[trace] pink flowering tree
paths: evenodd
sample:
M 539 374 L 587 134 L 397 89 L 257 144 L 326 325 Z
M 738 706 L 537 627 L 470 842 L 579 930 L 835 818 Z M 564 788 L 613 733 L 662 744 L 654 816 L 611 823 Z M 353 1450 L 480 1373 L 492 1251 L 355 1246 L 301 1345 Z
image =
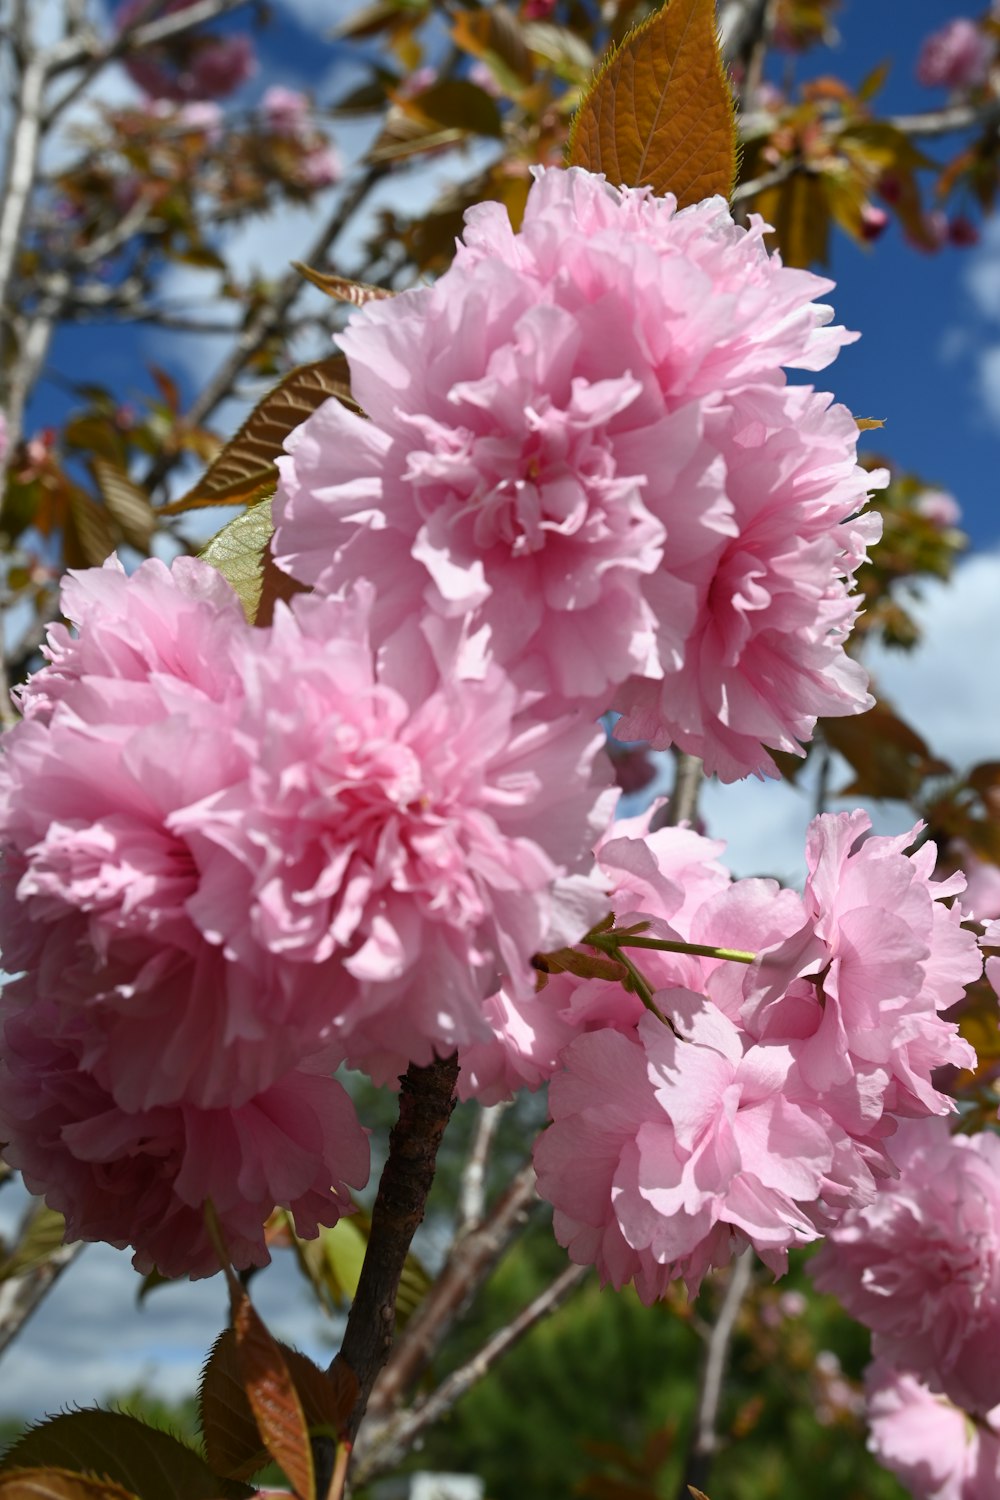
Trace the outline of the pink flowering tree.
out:
M 834 221 L 870 240 L 883 196 L 918 242 L 930 243 L 909 136 L 842 95 L 748 133 L 739 185 L 732 79 L 752 103 L 761 46 L 810 40 L 802 6 L 775 6 L 768 38 L 729 21 L 722 55 L 712 0 L 672 0 L 628 35 L 593 81 L 577 61 L 580 100 L 570 135 L 540 107 L 525 36 L 541 46 L 555 6 L 462 11 L 454 38 L 486 72 L 390 85 L 383 132 L 308 259 L 318 261 L 392 161 L 498 125 L 504 88 L 535 153 L 496 195 L 471 182 L 453 254 L 417 248 L 412 264 L 437 276 L 396 292 L 393 259 L 407 232 L 388 212 L 369 283 L 303 264 L 273 300 L 258 288 L 228 369 L 190 411 L 160 371 L 171 442 L 94 397 L 71 442 L 23 435 L 33 374 L 56 320 L 87 300 L 91 268 L 128 252 L 106 284 L 138 322 L 159 256 L 212 258 L 203 199 L 219 221 L 329 187 L 342 167 L 306 96 L 274 85 L 236 127 L 217 105 L 254 76 L 248 35 L 201 29 L 231 6 L 122 5 L 103 41 L 71 28 L 63 54 L 34 50 L 26 15 L 14 149 L 0 231 L 0 293 L 17 289 L 47 88 L 80 68 L 48 110 L 69 109 L 92 67 L 121 59 L 144 102 L 90 125 L 110 161 L 99 193 L 64 171 L 72 275 L 40 234 L 41 298 L 11 320 L 8 513 L 21 503 L 25 559 L 55 532 L 69 573 L 40 593 L 21 656 L 42 658 L 14 691 L 0 774 L 0 1111 L 4 1159 L 58 1222 L 65 1246 L 17 1271 L 26 1316 L 74 1244 L 126 1246 L 146 1279 L 225 1276 L 232 1322 L 210 1348 L 199 1393 L 200 1449 L 110 1410 L 64 1413 L 28 1433 L 0 1460 L 0 1500 L 145 1500 L 253 1496 L 270 1461 L 298 1500 L 335 1500 L 395 1465 L 505 1351 L 595 1270 L 601 1283 L 659 1304 L 722 1273 L 684 1481 L 706 1483 L 728 1342 L 757 1257 L 773 1277 L 822 1239 L 813 1273 L 875 1336 L 868 1386 L 873 1448 L 916 1494 L 972 1500 L 1000 1482 L 1000 1385 L 992 1357 L 1000 1300 L 995 1098 L 968 1037 L 995 1046 L 996 975 L 994 765 L 959 779 L 873 694 L 857 643 L 868 634 L 913 643 L 898 580 L 946 570 L 959 543 L 952 497 L 857 454 L 860 422 L 827 388 L 838 351 L 856 336 L 834 321 L 830 281 L 806 268 Z M 735 879 L 696 820 L 699 778 L 790 777 L 816 747 L 845 755 L 860 792 L 913 800 L 927 816 L 900 836 L 874 835 L 866 812 L 819 812 L 808 829 L 802 892 L 765 878 Z M 282 1243 L 301 1256 L 358 1213 L 372 1142 L 349 1072 L 399 1095 L 339 1350 L 327 1370 L 272 1338 L 245 1283 Z M 539 1197 L 566 1257 L 553 1281 L 465 1365 L 427 1392 L 427 1365 Z M 457 1099 L 480 1106 L 461 1219 L 440 1273 L 395 1341 L 395 1325 L 445 1131 Z M 220 450 L 202 425 L 249 359 L 265 370 L 298 287 L 322 291 L 339 350 L 288 372 Z M 996 22 L 956 22 L 925 45 L 919 78 L 957 93 L 976 128 L 993 129 Z M 501 1197 L 487 1205 L 480 1186 L 500 1107 L 545 1088 L 545 1126 Z M 617 818 L 613 769 L 636 741 L 675 757 L 672 795 L 635 817 Z M 178 516 L 233 504 L 241 509 L 197 554 Z M 212 461 L 190 490 L 150 506 L 185 449 Z M 414 25 L 393 5 L 368 22 L 404 47 Z M 84 455 L 101 501 L 78 478 Z

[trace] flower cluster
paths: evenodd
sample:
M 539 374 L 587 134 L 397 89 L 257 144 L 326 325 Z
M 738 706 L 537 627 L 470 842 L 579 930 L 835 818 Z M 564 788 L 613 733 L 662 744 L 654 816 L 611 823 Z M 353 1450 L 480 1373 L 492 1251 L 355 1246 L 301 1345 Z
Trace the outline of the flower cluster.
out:
M 865 1380 L 870 1430 L 869 1449 L 907 1488 L 915 1500 L 984 1500 L 1000 1491 L 1000 1407 L 975 1422 L 946 1398 L 933 1393 L 911 1374 L 901 1373 L 878 1359 L 869 1368 Z
M 300 1230 L 334 1222 L 367 1172 L 367 1141 L 332 1071 L 345 1060 L 380 1083 L 457 1051 L 462 1092 L 487 1101 L 550 1080 L 552 1123 L 535 1153 L 540 1185 L 571 1255 L 651 1298 L 753 1243 L 770 1266 L 874 1198 L 898 1119 L 948 1112 L 932 1070 L 972 1058 L 944 1013 L 981 969 L 975 938 L 960 927 L 962 877 L 933 882 L 934 846 L 872 837 L 861 813 L 815 821 L 804 894 L 728 876 L 717 845 L 690 830 L 608 823 L 614 795 L 597 714 L 616 707 L 621 738 L 691 749 L 724 778 L 775 771 L 769 749 L 799 752 L 819 716 L 858 713 L 868 705 L 865 674 L 843 649 L 856 607 L 848 588 L 879 523 L 860 513 L 876 477 L 857 466 L 854 419 L 783 369 L 821 370 L 850 337 L 814 299 L 830 285 L 765 253 L 762 223 L 739 228 L 720 199 L 686 209 L 573 169 L 537 178 L 518 235 L 495 204 L 472 211 L 453 266 L 435 285 L 363 307 L 341 339 L 364 420 L 332 400 L 289 437 L 276 503 L 275 556 L 311 591 L 277 606 L 271 626 L 250 626 L 230 589 L 204 562 L 144 563 L 130 579 L 115 565 L 70 578 L 45 667 L 25 689 L 0 769 L 0 941 L 14 980 L 0 1005 L 0 1133 L 29 1184 L 66 1213 L 71 1234 L 135 1245 L 138 1264 L 197 1273 L 213 1269 L 201 1208 L 211 1198 L 239 1263 L 265 1258 L 261 1221 L 276 1202 L 291 1208 Z M 273 90 L 262 103 L 275 135 L 306 141 L 304 97 Z
M 194 31 L 129 53 L 125 61 L 126 70 L 138 87 L 151 98 L 181 102 L 218 99 L 230 95 L 257 72 L 257 61 L 252 41 L 246 34 L 214 35 Z M 125 0 L 116 10 L 115 21 L 120 32 L 137 24 L 141 18 L 149 20 L 147 0 Z M 188 9 L 195 0 L 168 0 L 158 14 L 165 16 Z
M 894 1151 L 900 1176 L 881 1185 L 873 1203 L 844 1215 L 813 1263 L 816 1286 L 837 1296 L 850 1313 L 872 1330 L 874 1355 L 970 1412 L 985 1417 L 1000 1405 L 1000 1376 L 995 1355 L 1000 1328 L 1000 1137 L 989 1132 L 971 1136 L 949 1136 L 945 1122 L 902 1128 Z
M 195 1210 L 206 1196 L 204 1171 L 189 1168 L 200 1142 L 230 1133 L 237 1145 L 209 1152 L 226 1184 L 254 1182 L 256 1191 L 234 1200 L 265 1206 L 254 1233 L 276 1201 L 331 1223 L 367 1173 L 367 1145 L 338 1083 L 317 1076 L 345 1056 L 380 1080 L 490 1034 L 481 1007 L 503 971 L 525 987 L 535 950 L 573 940 L 601 908 L 598 893 L 583 901 L 572 878 L 606 813 L 594 763 L 602 735 L 580 719 L 524 720 L 511 685 L 492 676 L 459 692 L 427 682 L 418 653 L 400 646 L 375 660 L 367 639 L 370 589 L 345 599 L 301 598 L 266 630 L 247 626 L 236 598 L 208 564 L 178 559 L 172 571 L 151 560 L 130 579 L 112 566 L 70 579 L 63 602 L 80 635 L 51 631 L 48 665 L 21 695 L 24 720 L 8 737 L 0 784 L 5 853 L 0 886 L 0 938 L 8 967 L 25 971 L 6 991 L 3 1133 L 31 1183 L 48 1187 L 78 1236 L 130 1240 L 163 1269 L 189 1258 L 188 1226 L 172 1252 L 164 1194 Z M 158 1165 L 147 1219 L 107 1166 L 116 1139 L 130 1181 L 144 1152 Z M 321 1211 L 300 1160 L 308 1138 L 315 1164 L 333 1174 Z M 279 1149 L 257 1120 L 278 1121 L 290 1144 Z M 253 1239 L 243 1221 L 228 1225 L 240 1245 Z
M 331 400 L 291 436 L 275 503 L 277 559 L 299 580 L 331 593 L 361 574 L 375 582 L 379 642 L 418 618 L 444 670 L 471 677 L 492 660 L 555 713 L 573 707 L 622 710 L 621 738 L 682 746 L 728 781 L 751 772 L 776 774 L 767 747 L 799 753 L 819 715 L 851 714 L 870 706 L 864 672 L 842 650 L 856 611 L 848 583 L 879 529 L 877 517 L 859 517 L 868 490 L 883 481 L 855 463 L 856 427 L 849 413 L 806 385 L 788 386 L 782 367 L 821 370 L 850 338 L 813 299 L 831 284 L 766 255 L 761 222 L 739 229 L 720 198 L 677 212 L 673 199 L 622 189 L 576 168 L 539 174 L 517 236 L 496 203 L 472 209 L 453 266 L 434 285 L 364 307 L 340 339 L 366 421 Z
M 738 881 L 710 894 L 716 865 L 706 863 L 693 910 L 682 910 L 668 872 L 657 869 L 656 852 L 672 839 L 666 829 L 616 856 L 624 875 L 610 895 L 622 928 L 707 946 L 755 943 L 759 954 L 748 970 L 724 959 L 635 950 L 662 1020 L 629 999 L 603 1003 L 595 983 L 564 981 L 557 1020 L 580 1034 L 565 1044 L 549 1092 L 553 1123 L 535 1150 L 541 1193 L 556 1207 L 555 1232 L 575 1260 L 594 1263 L 615 1286 L 633 1279 L 645 1300 L 653 1300 L 680 1274 L 694 1290 L 706 1271 L 749 1242 L 777 1273 L 784 1268 L 788 1247 L 817 1239 L 850 1208 L 871 1203 L 878 1181 L 895 1171 L 888 1147 L 899 1117 L 937 1116 L 954 1106 L 933 1084 L 931 1070 L 945 1060 L 968 1065 L 974 1054 L 942 1016 L 981 969 L 974 936 L 960 927 L 961 909 L 941 904 L 962 882 L 931 882 L 934 845 L 904 854 L 908 838 L 867 838 L 864 814 L 817 818 L 809 837 L 810 872 L 803 898 L 766 880 Z
M 967 17 L 956 17 L 926 38 L 921 48 L 916 67 L 918 82 L 929 87 L 945 87 L 955 91 L 977 87 L 986 82 L 995 51 L 993 42 L 973 20 Z

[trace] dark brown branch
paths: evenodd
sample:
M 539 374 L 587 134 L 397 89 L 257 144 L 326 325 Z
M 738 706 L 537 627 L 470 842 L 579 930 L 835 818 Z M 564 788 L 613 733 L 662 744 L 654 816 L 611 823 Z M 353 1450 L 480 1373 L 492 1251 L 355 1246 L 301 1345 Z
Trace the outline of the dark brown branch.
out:
M 352 1440 L 364 1415 L 376 1377 L 388 1358 L 394 1335 L 396 1298 L 402 1270 L 414 1235 L 423 1218 L 434 1175 L 439 1144 L 454 1107 L 458 1063 L 455 1055 L 422 1068 L 411 1065 L 401 1082 L 398 1120 L 390 1135 L 389 1150 L 372 1213 L 370 1234 L 362 1270 L 338 1359 L 345 1362 L 358 1380 L 359 1394 L 346 1434 Z
M 525 1220 L 536 1198 L 534 1170 L 529 1163 L 520 1171 L 481 1224 L 456 1242 L 442 1271 L 410 1322 L 388 1361 L 372 1395 L 372 1413 L 388 1414 L 415 1386 L 458 1317 L 487 1278 Z

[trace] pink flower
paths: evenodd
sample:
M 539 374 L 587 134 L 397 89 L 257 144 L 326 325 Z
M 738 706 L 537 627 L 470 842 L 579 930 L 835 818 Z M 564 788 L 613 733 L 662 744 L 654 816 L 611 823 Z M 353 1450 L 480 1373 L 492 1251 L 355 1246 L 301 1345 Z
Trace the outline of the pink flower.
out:
M 318 189 L 337 183 L 343 174 L 343 164 L 339 154 L 331 145 L 325 144 L 306 152 L 299 160 L 296 166 L 296 173 L 303 184 L 311 188 Z
M 919 514 L 943 530 L 956 527 L 960 524 L 962 516 L 961 508 L 955 498 L 950 493 L 939 490 L 927 489 L 916 498 L 915 507 Z
M 300 136 L 307 127 L 311 108 L 309 98 L 301 91 L 275 85 L 265 91 L 260 104 L 260 110 L 269 127 L 277 134 L 294 138 Z
M 995 1356 L 1000 1333 L 1000 1137 L 988 1132 L 974 1136 L 950 1136 L 943 1120 L 902 1126 L 892 1146 L 901 1173 L 897 1180 L 882 1182 L 873 1204 L 847 1213 L 812 1264 L 816 1286 L 839 1297 L 849 1312 L 873 1331 L 873 1354 L 912 1374 L 968 1411 L 985 1415 L 1000 1404 L 1000 1373 Z
M 251 38 L 244 34 L 217 36 L 195 31 L 127 54 L 123 63 L 130 77 L 150 98 L 183 101 L 206 100 L 224 97 L 233 92 L 256 73 L 257 62 Z M 135 24 L 145 7 L 144 0 L 125 0 L 116 10 L 115 21 L 119 31 Z M 168 0 L 159 11 L 158 16 L 175 14 L 188 8 L 194 0 Z
M 944 1396 L 936 1395 L 912 1375 L 898 1370 L 878 1359 L 868 1369 L 865 1379 L 870 1430 L 868 1446 L 880 1463 L 898 1477 L 916 1500 L 984 1500 L 1000 1491 L 1000 1408 L 976 1423 Z
M 842 651 L 855 611 L 847 583 L 878 530 L 877 518 L 857 518 L 873 479 L 855 464 L 856 427 L 849 413 L 807 387 L 787 387 L 781 365 L 822 369 L 849 337 L 813 299 L 831 284 L 766 256 L 760 223 L 737 228 L 720 199 L 676 213 L 673 200 L 611 186 L 582 170 L 552 170 L 537 177 L 519 235 L 495 203 L 472 209 L 453 267 L 433 285 L 363 308 L 341 338 L 365 421 L 330 401 L 289 438 L 276 503 L 276 556 L 294 576 L 332 592 L 360 574 L 375 582 L 377 641 L 417 614 L 445 670 L 475 677 L 492 658 L 555 713 L 570 705 L 623 710 L 619 736 L 690 748 L 726 779 L 774 767 L 764 745 L 797 751 L 820 714 L 854 713 L 869 705 L 864 674 Z
M 575 1261 L 596 1263 L 603 1280 L 618 1286 L 633 1279 L 643 1300 L 654 1301 L 673 1277 L 683 1276 L 693 1294 L 705 1272 L 750 1242 L 776 1273 L 784 1270 L 788 1248 L 819 1237 L 808 1207 L 820 1196 L 835 1159 L 828 1118 L 800 1098 L 792 1085 L 794 1063 L 788 1047 L 754 1047 L 712 1003 L 685 990 L 658 991 L 656 1001 L 672 1025 L 645 1014 L 633 1035 L 601 1030 L 580 1037 L 563 1053 L 563 1070 L 551 1080 L 549 1097 L 553 1122 L 534 1151 L 541 1195 L 555 1205 L 555 1233 Z
M 204 1204 L 213 1201 L 234 1263 L 241 1268 L 269 1261 L 262 1226 L 276 1204 L 292 1210 L 298 1232 L 308 1238 L 352 1210 L 349 1187 L 363 1188 L 369 1173 L 369 1146 L 348 1095 L 336 1081 L 321 1074 L 319 1062 L 283 1075 L 258 1095 L 233 1108 L 200 1109 L 189 1103 L 125 1111 L 83 1065 L 81 1047 L 62 1038 L 54 1007 L 40 998 L 25 1009 L 7 1008 L 0 1073 L 0 1132 L 7 1142 L 5 1157 L 22 1171 L 26 1186 L 67 1217 L 67 1237 L 135 1246 L 134 1266 L 145 1273 L 155 1267 L 168 1276 L 206 1276 L 218 1270 L 218 1260 L 205 1228 Z
M 927 37 L 922 45 L 915 70 L 920 84 L 931 87 L 946 87 L 953 90 L 973 88 L 985 83 L 994 54 L 994 44 L 972 20 L 965 17 L 957 17 Z
M 963 997 L 964 987 L 982 973 L 974 935 L 961 927 L 962 908 L 941 903 L 964 888 L 964 876 L 932 880 L 937 848 L 929 841 L 909 855 L 904 852 L 921 830 L 922 825 L 899 837 L 866 837 L 871 819 L 862 811 L 819 817 L 812 823 L 807 841 L 808 875 L 803 904 L 806 922 L 795 936 L 764 951 L 744 990 L 743 1022 L 756 1037 L 796 1041 L 796 1056 L 807 1085 L 828 1100 L 827 1106 L 851 1135 L 865 1135 L 888 1112 L 914 1116 L 948 1113 L 954 1102 L 932 1085 L 932 1070 L 948 1062 L 961 1067 L 974 1063 L 974 1052 L 942 1014 Z
M 0 931 L 7 963 L 28 971 L 7 990 L 16 1004 L 52 999 L 62 1039 L 80 1044 L 82 1063 L 128 1112 L 186 1100 L 204 1108 L 240 1106 L 336 1034 L 354 1061 L 389 1081 L 408 1066 L 492 1035 L 481 1005 L 506 973 L 516 988 L 530 985 L 532 953 L 576 941 L 603 912 L 603 896 L 580 881 L 607 810 L 600 731 L 578 719 L 535 720 L 496 667 L 480 683 L 440 683 L 420 645 L 401 637 L 374 656 L 367 639 L 368 588 L 345 600 L 301 598 L 266 630 L 249 627 L 227 585 L 207 565 L 181 558 L 172 569 L 148 561 L 129 579 L 112 567 L 77 575 L 66 587 L 63 605 L 80 630 L 76 639 L 60 626 L 50 636 L 51 664 L 21 693 L 27 719 L 8 736 L 0 781 L 0 823 L 5 851 L 0 892 Z

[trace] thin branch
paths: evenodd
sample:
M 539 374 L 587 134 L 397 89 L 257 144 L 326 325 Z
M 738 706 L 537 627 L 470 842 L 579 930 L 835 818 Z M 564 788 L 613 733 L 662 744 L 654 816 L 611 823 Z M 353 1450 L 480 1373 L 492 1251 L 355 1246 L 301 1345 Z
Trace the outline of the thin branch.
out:
M 745 57 L 764 30 L 768 0 L 725 0 L 719 11 L 718 22 L 723 59 L 727 66 Z
M 486 1178 L 488 1165 L 497 1130 L 503 1115 L 509 1107 L 508 1101 L 487 1106 L 480 1106 L 474 1138 L 462 1174 L 459 1193 L 457 1238 L 462 1239 L 481 1224 L 485 1208 Z
M 192 404 L 184 419 L 192 426 L 202 426 L 214 410 L 229 396 L 238 377 L 245 367 L 270 337 L 281 329 L 291 307 L 308 284 L 298 271 L 289 270 L 278 283 L 271 296 L 260 303 L 238 336 L 229 354 Z M 322 265 L 331 248 L 371 190 L 389 170 L 380 163 L 368 167 L 339 201 L 336 209 L 302 259 L 311 266 Z M 163 480 L 171 466 L 170 459 L 157 460 L 143 480 L 144 487 L 150 492 Z
M 84 71 L 52 105 L 46 118 L 46 125 L 53 121 L 78 99 L 102 69 L 114 59 L 183 35 L 200 25 L 247 5 L 248 0 L 205 0 L 153 20 L 143 21 L 144 15 L 155 11 L 160 0 L 150 0 L 141 13 L 108 43 L 103 45 L 93 34 L 82 36 L 78 33 L 66 39 L 45 55 L 46 73 L 51 78 L 79 67 Z
M 41 138 L 42 112 L 46 75 L 44 59 L 33 52 L 27 58 L 22 71 L 14 109 L 14 116 L 0 205 L 0 311 L 8 308 L 13 274 L 30 197 L 36 179 Z M 18 434 L 12 433 L 10 439 L 12 448 Z
M 983 131 L 1000 126 L 1000 101 L 993 100 L 985 106 L 955 105 L 936 111 L 928 111 L 913 115 L 890 116 L 882 122 L 911 137 L 932 138 L 969 130 Z
M 651 821 L 651 831 L 664 827 L 670 827 L 693 822 L 697 812 L 697 804 L 703 771 L 702 762 L 698 757 L 678 751 L 676 755 L 676 766 L 674 788 L 667 803 L 658 810 Z
M 0 1282 L 0 1354 L 10 1344 L 64 1271 L 72 1262 L 84 1246 L 78 1241 L 58 1248 L 43 1261 L 28 1268 L 22 1273 Z
M 421 1433 L 445 1416 L 467 1392 L 483 1379 L 498 1362 L 535 1324 L 558 1308 L 582 1283 L 589 1271 L 590 1267 L 571 1264 L 509 1324 L 495 1334 L 473 1357 L 447 1377 L 431 1395 L 381 1430 L 378 1441 L 358 1462 L 354 1477 L 356 1485 L 363 1484 L 394 1466 L 405 1456 Z
M 398 1121 L 390 1134 L 389 1152 L 372 1212 L 368 1247 L 337 1361 L 346 1362 L 358 1381 L 359 1394 L 345 1435 L 352 1440 L 365 1413 L 374 1381 L 387 1360 L 394 1335 L 396 1298 L 403 1268 L 414 1235 L 424 1216 L 427 1198 L 434 1177 L 438 1147 L 454 1107 L 458 1062 L 455 1055 L 422 1068 L 411 1065 L 401 1081 Z
M 712 1461 L 720 1445 L 717 1423 L 723 1385 L 728 1362 L 733 1332 L 741 1305 L 750 1287 L 753 1275 L 754 1255 L 749 1246 L 733 1263 L 719 1313 L 710 1334 L 702 1376 L 696 1420 L 684 1476 L 678 1495 L 678 1500 L 689 1500 L 689 1485 L 700 1490 L 708 1483 Z
M 451 1327 L 488 1277 L 508 1245 L 525 1222 L 536 1198 L 534 1169 L 528 1163 L 520 1170 L 479 1227 L 455 1243 L 439 1276 L 404 1331 L 372 1393 L 371 1410 L 383 1415 L 396 1407 L 419 1380 Z

